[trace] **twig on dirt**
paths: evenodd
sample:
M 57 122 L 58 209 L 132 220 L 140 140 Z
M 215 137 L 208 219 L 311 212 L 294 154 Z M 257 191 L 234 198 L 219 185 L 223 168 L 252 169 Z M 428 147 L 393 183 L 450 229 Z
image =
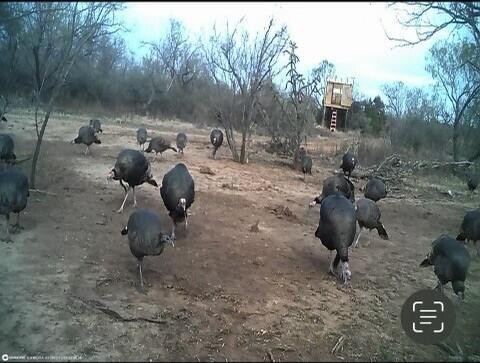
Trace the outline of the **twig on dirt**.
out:
M 450 347 L 446 344 L 442 342 L 437 342 L 439 343 L 433 344 L 435 345 L 444 351 L 451 356 L 455 355 L 455 353 L 451 347 Z
M 38 193 L 43 194 L 54 196 L 58 196 L 58 194 L 50 192 L 44 191 L 37 189 L 29 189 L 30 192 L 34 192 Z
M 152 323 L 161 324 L 165 324 L 168 322 L 164 320 L 159 320 L 141 317 L 126 318 L 121 316 L 119 313 L 109 308 L 104 306 L 104 304 L 96 300 L 87 300 L 77 296 L 73 296 L 85 304 L 106 314 L 114 318 L 114 319 L 126 322 L 144 321 Z
M 334 347 L 332 348 L 331 353 L 331 354 L 335 354 L 340 350 L 343 345 L 343 343 L 345 338 L 346 337 L 342 335 L 338 340 Z
M 29 160 L 32 159 L 33 156 L 29 156 L 22 159 L 19 159 L 15 160 L 15 164 L 18 164 Z
M 395 158 L 399 156 L 395 154 L 393 154 L 388 157 L 381 163 L 379 165 L 376 169 L 377 172 L 383 167 L 386 162 L 390 161 Z

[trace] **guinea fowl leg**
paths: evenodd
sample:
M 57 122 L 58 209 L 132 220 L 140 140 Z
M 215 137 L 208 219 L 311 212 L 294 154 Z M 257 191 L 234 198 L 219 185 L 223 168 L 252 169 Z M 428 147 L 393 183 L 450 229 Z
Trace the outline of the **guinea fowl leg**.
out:
M 140 288 L 141 292 L 144 292 L 144 286 L 142 270 L 143 262 L 143 258 L 138 260 L 138 265 L 140 281 Z
M 335 273 L 333 265 L 334 259 L 333 260 L 332 255 L 333 251 L 331 249 L 329 256 L 330 264 L 329 269 L 329 273 L 333 275 L 335 275 Z
M 132 190 L 134 202 L 134 208 L 138 207 L 137 206 L 137 202 L 135 194 L 135 190 L 133 186 Z
M 10 236 L 9 229 L 9 215 L 6 215 L 6 233 L 4 237 L 3 235 L 0 239 L 1 240 L 7 243 L 11 243 L 13 242 Z
M 358 235 L 353 245 L 354 248 L 358 246 L 358 242 L 361 234 L 363 230 L 363 228 L 360 228 L 359 234 Z
M 17 233 L 24 228 L 20 225 L 19 221 L 20 213 L 17 213 L 17 219 L 16 223 L 12 226 L 12 228 L 11 232 L 13 233 Z
M 87 147 L 85 151 L 84 155 L 87 155 L 89 150 L 89 146 L 87 144 Z
M 125 203 L 127 199 L 129 190 L 130 189 L 130 185 L 126 190 L 125 193 L 125 197 L 123 202 L 120 208 L 117 212 L 120 213 L 122 213 L 124 208 Z
M 173 224 L 171 237 L 174 241 L 175 239 L 175 233 L 176 223 L 174 222 Z

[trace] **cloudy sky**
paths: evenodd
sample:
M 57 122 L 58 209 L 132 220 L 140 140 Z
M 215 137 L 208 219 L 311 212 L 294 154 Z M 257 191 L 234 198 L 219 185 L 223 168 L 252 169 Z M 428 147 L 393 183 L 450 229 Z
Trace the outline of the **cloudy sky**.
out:
M 126 36 L 129 48 L 141 55 L 140 41 L 152 41 L 160 38 L 167 26 L 169 18 L 181 20 L 193 38 L 210 33 L 213 25 L 222 26 L 228 21 L 231 25 L 244 16 L 245 26 L 253 33 L 263 29 L 272 15 L 277 23 L 286 25 L 291 38 L 297 43 L 299 56 L 303 70 L 309 70 L 323 59 L 327 59 L 336 66 L 337 73 L 341 78 L 354 77 L 362 93 L 372 97 L 381 93 L 380 87 L 384 82 L 402 81 L 412 86 L 425 86 L 434 81 L 425 70 L 425 57 L 433 41 L 418 45 L 414 47 L 394 48 L 394 44 L 386 38 L 385 31 L 395 36 L 406 35 L 406 30 L 400 27 L 395 19 L 396 11 L 387 7 L 387 3 L 351 2 L 321 2 L 317 3 L 305 2 L 263 2 L 231 2 L 227 3 L 209 2 L 177 2 L 173 3 L 162 2 L 126 3 L 127 7 L 123 15 L 127 26 L 132 31 Z M 433 40 L 447 36 L 442 33 Z

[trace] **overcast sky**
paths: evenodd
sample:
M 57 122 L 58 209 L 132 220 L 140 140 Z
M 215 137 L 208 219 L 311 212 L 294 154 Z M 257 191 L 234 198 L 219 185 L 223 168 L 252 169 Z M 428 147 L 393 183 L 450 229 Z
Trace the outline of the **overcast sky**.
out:
M 231 2 L 227 3 L 209 2 L 172 2 L 142 2 L 137 3 L 126 3 L 127 8 L 123 14 L 127 27 L 132 30 L 126 37 L 127 43 L 132 50 L 141 54 L 140 41 L 152 41 L 160 38 L 167 26 L 170 17 L 181 21 L 194 39 L 198 36 L 210 32 L 214 23 L 221 26 L 228 22 L 233 24 L 243 16 L 246 27 L 253 33 L 264 28 L 272 14 L 278 24 L 285 24 L 291 37 L 297 44 L 302 70 L 309 70 L 323 59 L 327 59 L 336 66 L 337 74 L 341 77 L 355 77 L 355 84 L 359 86 L 362 93 L 371 97 L 381 93 L 380 85 L 386 82 L 401 81 L 409 85 L 422 87 L 434 82 L 425 70 L 425 57 L 433 41 L 412 47 L 394 48 L 394 44 L 386 38 L 384 30 L 393 35 L 405 35 L 406 31 L 397 24 L 394 10 L 387 8 L 387 3 L 351 2 L 282 2 L 278 3 L 272 2 Z M 433 40 L 446 35 L 442 33 Z

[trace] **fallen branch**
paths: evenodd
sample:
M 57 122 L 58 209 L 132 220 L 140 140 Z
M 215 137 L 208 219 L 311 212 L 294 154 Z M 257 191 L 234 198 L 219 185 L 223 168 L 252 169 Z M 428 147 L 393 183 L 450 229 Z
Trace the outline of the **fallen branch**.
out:
M 15 160 L 15 164 L 18 164 L 29 160 L 32 159 L 33 156 L 29 156 L 22 159 L 19 159 Z
M 54 196 L 58 196 L 58 194 L 50 192 L 44 191 L 37 189 L 29 189 L 30 192 L 34 192 L 38 193 L 43 194 Z
M 396 154 L 393 154 L 388 157 L 381 163 L 379 165 L 376 169 L 377 173 L 384 165 L 384 164 L 388 162 L 389 161 L 393 160 L 394 158 L 398 158 L 400 157 Z
M 159 320 L 141 317 L 126 318 L 121 316 L 119 313 L 107 307 L 102 303 L 96 300 L 87 300 L 81 297 L 73 296 L 85 304 L 106 314 L 112 317 L 117 320 L 125 322 L 129 322 L 144 321 L 157 324 L 167 324 L 167 321 L 163 320 Z
M 340 350 L 343 345 L 343 343 L 345 338 L 346 337 L 342 335 L 338 340 L 334 347 L 332 348 L 331 353 L 332 355 L 336 354 L 338 350 Z

